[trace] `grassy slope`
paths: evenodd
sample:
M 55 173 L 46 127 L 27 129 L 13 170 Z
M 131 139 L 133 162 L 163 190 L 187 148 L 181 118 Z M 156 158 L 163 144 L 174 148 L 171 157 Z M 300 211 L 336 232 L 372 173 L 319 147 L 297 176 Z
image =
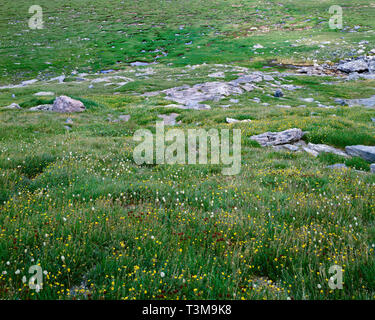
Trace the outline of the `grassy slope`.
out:
M 345 1 L 345 22 L 350 27 L 362 25 L 361 32 L 355 33 L 330 31 L 327 24 L 318 24 L 328 19 L 328 7 L 335 1 L 278 1 L 282 6 L 274 2 L 256 1 L 172 1 L 94 1 L 38 1 L 49 17 L 43 31 L 27 31 L 27 10 L 32 1 L 7 2 L 0 8 L 0 83 L 9 83 L 37 77 L 43 79 L 73 71 L 90 72 L 111 68 L 122 70 L 122 75 L 137 79 L 118 90 L 100 84 L 89 90 L 87 83 L 69 82 L 61 85 L 41 82 L 25 88 L 0 90 L 0 106 L 16 102 L 27 108 L 48 99 L 35 100 L 34 92 L 51 91 L 84 99 L 89 108 L 85 113 L 70 116 L 74 121 L 71 133 L 64 130 L 65 115 L 0 110 L 0 248 L 0 276 L 0 298 L 73 298 L 72 288 L 85 284 L 78 295 L 93 298 L 251 299 L 272 298 L 284 299 L 373 298 L 375 294 L 373 247 L 375 240 L 374 210 L 375 177 L 364 172 L 327 170 L 324 165 L 344 161 L 334 156 L 311 157 L 304 153 L 293 154 L 258 148 L 248 138 L 254 134 L 297 127 L 309 132 L 307 140 L 341 147 L 353 144 L 375 145 L 375 134 L 371 117 L 375 117 L 375 111 L 361 107 L 325 109 L 306 103 L 307 108 L 296 108 L 301 104 L 300 97 L 313 97 L 323 103 L 332 104 L 335 97 L 356 98 L 373 95 L 374 81 L 337 81 L 329 77 L 286 77 L 284 83 L 302 85 L 303 89 L 287 92 L 281 104 L 290 104 L 292 109 L 276 108 L 280 101 L 268 96 L 274 89 L 260 83 L 259 89 L 238 97 L 239 102 L 228 109 L 219 108 L 230 99 L 213 104 L 210 111 L 187 111 L 162 108 L 167 102 L 159 96 L 148 98 L 133 94 L 211 80 L 206 74 L 225 68 L 211 65 L 192 70 L 184 66 L 204 63 L 223 63 L 259 69 L 271 61 L 305 63 L 314 60 L 334 60 L 347 55 L 363 39 L 374 42 L 374 20 L 369 18 L 375 10 L 370 1 Z M 223 177 L 219 166 L 134 166 L 132 133 L 139 128 L 153 126 L 159 113 L 178 112 L 185 128 L 227 128 L 225 117 L 254 120 L 251 124 L 232 125 L 242 129 L 242 170 L 239 176 Z M 37 294 L 23 285 L 21 279 L 35 262 L 48 271 L 43 290 Z M 133 61 L 155 61 L 155 49 L 163 50 L 169 54 L 157 60 L 153 75 L 137 76 L 128 64 Z M 344 290 L 330 290 L 327 284 L 328 268 L 333 264 L 344 266 Z M 108 123 L 108 115 L 131 114 L 129 123 Z M 355 159 L 347 165 L 368 171 L 368 164 Z M 251 46 L 260 42 L 266 48 L 256 55 Z M 251 101 L 255 96 L 270 104 L 266 107 Z M 233 79 L 237 72 L 226 71 L 226 79 Z M 331 45 L 319 49 L 322 41 L 332 41 Z M 289 46 L 301 39 L 305 39 L 298 47 Z

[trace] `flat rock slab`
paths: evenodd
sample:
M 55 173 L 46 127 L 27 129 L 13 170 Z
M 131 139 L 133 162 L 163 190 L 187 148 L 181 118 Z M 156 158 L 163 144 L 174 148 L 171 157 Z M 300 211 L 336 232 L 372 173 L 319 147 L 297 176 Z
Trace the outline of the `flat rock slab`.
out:
M 53 92 L 47 92 L 41 91 L 43 92 L 38 92 L 33 95 L 35 96 L 53 96 L 56 94 Z
M 176 113 L 170 113 L 172 114 L 164 115 L 158 115 L 158 117 L 162 119 L 165 125 L 175 125 L 176 123 L 176 118 L 180 115 Z
M 168 89 L 163 91 L 166 95 L 166 99 L 174 101 L 180 104 L 191 106 L 199 104 L 204 101 L 218 101 L 225 97 L 230 95 L 241 94 L 243 93 L 243 89 L 238 86 L 233 85 L 225 82 L 209 82 L 195 85 L 192 87 L 188 86 L 184 86 Z
M 307 152 L 315 156 L 317 156 L 322 153 L 331 153 L 347 158 L 349 157 L 349 155 L 343 151 L 339 149 L 323 144 L 319 144 L 307 143 L 309 144 L 305 147 L 303 149 Z
M 296 128 L 292 128 L 281 132 L 268 132 L 258 135 L 251 136 L 250 139 L 257 141 L 260 145 L 264 147 L 269 146 L 274 146 L 279 145 L 288 144 L 299 141 L 303 136 L 303 133 L 301 129 Z
M 375 95 L 369 98 L 359 99 L 352 99 L 346 100 L 347 104 L 350 106 L 360 105 L 364 106 L 368 108 L 372 108 L 375 107 Z
M 167 108 L 175 108 L 187 110 L 187 109 L 198 110 L 210 110 L 211 108 L 211 106 L 206 104 L 191 104 L 187 105 L 177 104 L 170 104 L 165 106 Z
M 259 71 L 253 74 L 240 76 L 238 79 L 228 82 L 218 81 L 207 82 L 199 84 L 193 86 L 185 85 L 164 90 L 160 92 L 167 94 L 166 95 L 165 99 L 173 101 L 181 105 L 189 106 L 192 109 L 196 109 L 200 110 L 203 108 L 193 107 L 201 104 L 201 102 L 208 101 L 219 101 L 224 98 L 231 95 L 239 95 L 253 90 L 255 87 L 252 83 L 263 81 L 263 75 Z M 151 96 L 153 93 L 147 93 L 143 96 Z M 212 74 L 209 76 L 215 75 L 219 74 Z
M 334 169 L 345 169 L 349 168 L 345 165 L 347 164 L 341 163 L 336 163 L 338 164 L 328 165 L 327 168 Z
M 29 108 L 29 111 L 52 111 L 53 105 L 51 104 L 47 104 L 43 105 L 39 105 L 34 107 Z
M 241 123 L 246 122 L 251 122 L 251 119 L 247 119 L 241 120 L 236 119 L 227 117 L 226 120 L 226 122 L 230 124 L 230 123 L 234 123 L 243 122 Z
M 17 109 L 17 110 L 22 109 L 18 104 L 14 103 L 11 104 L 11 105 L 3 107 L 2 109 L 14 110 Z
M 358 156 L 370 162 L 375 162 L 375 146 L 353 145 L 355 146 L 347 146 L 345 149 L 348 154 L 352 156 Z

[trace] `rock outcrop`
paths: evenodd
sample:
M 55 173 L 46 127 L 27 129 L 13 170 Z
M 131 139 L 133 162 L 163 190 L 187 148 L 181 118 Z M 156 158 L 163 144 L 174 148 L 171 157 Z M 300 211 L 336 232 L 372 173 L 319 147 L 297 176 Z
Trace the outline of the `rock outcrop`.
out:
M 355 146 L 347 146 L 345 149 L 348 154 L 352 156 L 357 156 L 362 158 L 370 162 L 375 162 L 375 146 L 353 145 Z
M 303 134 L 302 130 L 297 128 L 293 128 L 280 132 L 268 132 L 258 135 L 251 136 L 250 139 L 257 141 L 261 146 L 272 146 L 288 144 L 299 141 L 302 138 Z

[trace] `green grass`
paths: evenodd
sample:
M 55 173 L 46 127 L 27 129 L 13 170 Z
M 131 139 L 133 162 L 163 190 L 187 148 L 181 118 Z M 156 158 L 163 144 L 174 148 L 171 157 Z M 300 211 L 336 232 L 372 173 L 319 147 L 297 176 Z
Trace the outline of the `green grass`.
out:
M 45 10 L 45 30 L 27 30 L 29 0 L 19 0 L 16 5 L 8 0 L 0 9 L 0 82 L 4 85 L 34 78 L 40 80 L 29 86 L 0 90 L 0 107 L 19 102 L 23 110 L 0 110 L 0 299 L 368 299 L 375 299 L 374 264 L 375 229 L 375 175 L 369 173 L 369 163 L 359 158 L 346 159 L 328 153 L 315 158 L 304 152 L 292 153 L 263 148 L 249 137 L 268 131 L 280 131 L 295 127 L 306 131 L 305 142 L 323 143 L 343 149 L 347 145 L 375 145 L 374 109 L 340 106 L 333 102 L 335 98 L 359 98 L 373 96 L 374 80 L 346 81 L 338 78 L 273 74 L 277 82 L 303 87 L 296 90 L 285 90 L 283 99 L 273 98 L 274 86 L 261 81 L 252 92 L 210 103 L 212 109 L 203 111 L 168 108 L 163 94 L 148 97 L 141 94 L 182 85 L 215 81 L 207 75 L 221 70 L 225 75 L 224 81 L 235 79 L 247 68 L 264 72 L 295 71 L 291 65 L 338 60 L 351 54 L 363 38 L 374 44 L 374 8 L 368 0 L 346 0 L 344 22 L 347 27 L 361 26 L 360 32 L 334 31 L 328 28 L 328 9 L 335 1 L 207 1 L 131 1 L 109 0 L 38 1 Z M 242 132 L 242 170 L 237 176 L 221 175 L 222 165 L 136 165 L 133 160 L 133 134 L 138 128 L 154 130 L 158 114 L 178 113 L 182 129 L 239 128 Z M 54 98 L 33 96 L 39 90 L 80 99 L 88 109 L 84 113 L 66 114 L 27 111 L 30 107 L 53 102 Z M 21 281 L 35 263 L 45 270 L 43 290 L 37 293 Z M 330 290 L 328 270 L 334 263 L 344 268 L 344 290 Z M 120 87 L 116 78 L 111 85 L 90 81 L 115 75 L 133 80 Z M 326 109 L 299 99 L 308 97 L 336 108 Z M 248 123 L 225 124 L 225 117 L 253 120 Z M 350 169 L 333 171 L 325 166 L 344 162 Z M 68 80 L 60 84 L 46 80 L 63 73 Z M 145 67 L 129 66 L 134 61 L 159 62 Z M 72 71 L 89 73 L 85 81 L 77 81 Z M 108 122 L 124 114 L 132 116 L 128 122 Z M 69 132 L 64 127 L 68 116 L 74 121 Z M 116 69 L 117 73 L 95 74 L 106 69 Z M 252 46 L 258 42 L 265 47 L 255 52 Z M 156 48 L 169 54 L 158 58 Z M 289 109 L 278 108 L 279 104 L 290 105 Z

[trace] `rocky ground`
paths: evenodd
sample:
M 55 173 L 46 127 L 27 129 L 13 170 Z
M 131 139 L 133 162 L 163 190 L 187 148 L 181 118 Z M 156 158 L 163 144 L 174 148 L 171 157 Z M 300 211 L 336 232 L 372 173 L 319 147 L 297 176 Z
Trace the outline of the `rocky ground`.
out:
M 375 135 L 375 22 L 370 18 L 375 12 L 375 5 L 370 1 L 347 1 L 344 7 L 344 26 L 342 30 L 330 30 L 328 26 L 330 0 L 324 3 L 292 1 L 190 1 L 187 9 L 185 1 L 163 1 L 156 7 L 151 0 L 127 3 L 111 0 L 101 2 L 76 0 L 65 6 L 43 1 L 49 15 L 44 31 L 28 31 L 19 14 L 27 4 L 22 0 L 16 11 L 9 2 L 1 10 L 0 18 L 8 19 L 8 25 L 1 25 L 4 48 L 1 52 L 0 108 L 0 298 L 78 299 L 373 299 L 375 295 L 374 271 Z M 242 129 L 241 174 L 223 177 L 220 165 L 135 165 L 133 133 L 138 129 L 155 130 L 155 122 L 163 120 L 167 128 Z M 39 263 L 45 272 L 43 290 L 34 293 L 22 280 L 29 267 Z M 332 290 L 329 286 L 329 267 L 335 263 L 344 269 L 344 290 Z

